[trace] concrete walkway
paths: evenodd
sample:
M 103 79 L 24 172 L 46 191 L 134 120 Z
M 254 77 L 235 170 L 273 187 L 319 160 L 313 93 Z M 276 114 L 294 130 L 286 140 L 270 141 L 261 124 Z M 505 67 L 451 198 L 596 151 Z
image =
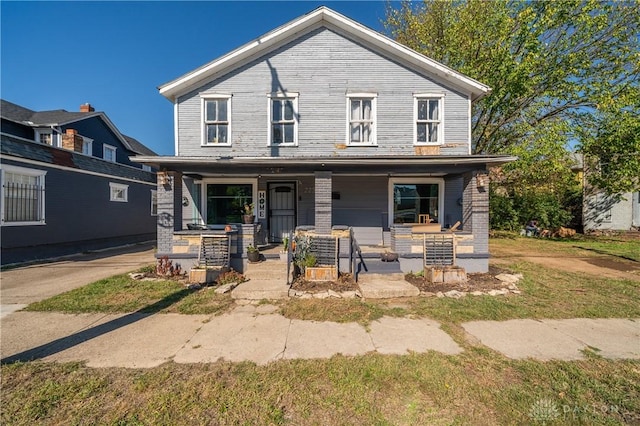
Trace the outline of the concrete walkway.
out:
M 123 314 L 119 315 L 89 314 L 70 315 L 57 313 L 15 312 L 2 319 L 1 362 L 37 360 L 65 362 L 82 360 L 92 367 L 152 368 L 170 360 L 179 363 L 204 363 L 225 360 L 234 362 L 251 361 L 261 365 L 283 359 L 303 359 L 328 358 L 338 354 L 349 356 L 362 355 L 373 352 L 402 355 L 411 352 L 435 351 L 449 355 L 459 354 L 463 350 L 434 320 L 384 317 L 366 328 L 356 323 L 343 323 L 290 320 L 277 313 L 274 305 L 240 305 L 230 313 L 219 316 L 164 314 Z M 476 321 L 462 324 L 470 341 L 483 344 L 513 359 L 531 358 L 541 360 L 573 360 L 585 358 L 585 351 L 590 350 L 604 357 L 640 359 L 640 321 L 627 319 L 568 319 L 564 320 L 546 320 Z

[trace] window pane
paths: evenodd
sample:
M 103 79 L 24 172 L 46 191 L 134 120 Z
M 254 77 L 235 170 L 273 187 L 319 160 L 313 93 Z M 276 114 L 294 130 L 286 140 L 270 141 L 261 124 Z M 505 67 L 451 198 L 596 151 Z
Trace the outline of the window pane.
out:
M 282 117 L 282 109 L 281 102 L 278 100 L 273 100 L 272 103 L 272 120 L 273 122 L 277 122 L 281 121 Z
M 217 101 L 206 101 L 206 120 L 209 121 L 216 121 L 217 117 Z
M 272 143 L 277 144 L 279 144 L 283 142 L 282 137 L 283 137 L 282 132 L 282 126 L 280 125 L 273 125 L 272 128 Z
M 228 141 L 228 125 L 220 124 L 222 125 L 218 125 L 218 133 L 219 143 L 227 143 Z
M 429 119 L 432 120 L 438 120 L 438 107 L 439 101 L 437 100 L 430 100 L 429 103 Z
M 430 123 L 428 124 L 429 132 L 429 142 L 438 142 L 438 125 L 434 123 Z
M 360 125 L 358 124 L 352 124 L 351 127 L 351 142 L 359 142 L 361 141 L 360 134 Z
M 284 142 L 289 143 L 293 143 L 294 141 L 294 125 L 292 124 L 288 124 L 284 125 Z
M 418 120 L 426 120 L 427 118 L 427 101 L 423 100 L 419 100 L 418 103 Z
M 362 142 L 371 142 L 371 129 L 369 124 L 365 124 L 364 126 L 363 124 L 363 135 Z
M 218 115 L 217 120 L 220 121 L 228 121 L 227 116 L 227 106 L 228 102 L 225 100 L 219 100 L 218 103 Z
M 249 204 L 253 202 L 252 195 L 252 184 L 208 184 L 206 189 L 207 203 L 207 224 L 222 224 L 237 223 L 241 222 L 242 209 L 245 204 Z
M 4 220 L 7 222 L 27 222 L 43 220 L 42 210 L 42 205 L 43 189 L 41 184 L 42 180 L 37 176 L 24 175 L 6 172 L 5 177 L 6 181 L 3 186 L 4 194 Z
M 417 142 L 425 142 L 427 141 L 426 130 L 426 124 L 422 123 L 418 123 L 417 126 Z
M 364 100 L 362 101 L 363 119 L 368 120 L 372 119 L 371 118 L 371 100 Z
M 207 125 L 207 144 L 214 144 L 219 142 L 218 138 L 217 125 Z
M 286 120 L 293 120 L 293 103 L 291 100 L 287 100 L 285 101 L 284 102 L 284 109 L 285 107 L 284 118 Z
M 438 184 L 394 184 L 394 223 L 414 223 L 418 222 L 418 215 L 423 214 L 428 214 L 433 222 L 439 222 L 438 199 L 439 195 Z
M 351 120 L 354 121 L 360 120 L 360 101 L 358 100 L 352 100 L 351 103 Z

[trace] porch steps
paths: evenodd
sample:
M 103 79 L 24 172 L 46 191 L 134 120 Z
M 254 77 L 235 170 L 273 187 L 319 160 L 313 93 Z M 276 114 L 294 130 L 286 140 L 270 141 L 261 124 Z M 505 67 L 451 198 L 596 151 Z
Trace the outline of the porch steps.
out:
M 358 282 L 363 298 L 379 299 L 384 298 L 412 297 L 420 295 L 420 290 L 416 287 L 405 281 L 403 273 L 365 273 L 358 276 Z
M 275 259 L 270 259 L 257 263 L 248 263 L 244 274 L 248 281 L 237 286 L 231 293 L 232 298 L 237 299 L 252 300 L 275 299 L 284 299 L 288 298 L 289 285 L 287 285 L 287 267 L 286 262 Z

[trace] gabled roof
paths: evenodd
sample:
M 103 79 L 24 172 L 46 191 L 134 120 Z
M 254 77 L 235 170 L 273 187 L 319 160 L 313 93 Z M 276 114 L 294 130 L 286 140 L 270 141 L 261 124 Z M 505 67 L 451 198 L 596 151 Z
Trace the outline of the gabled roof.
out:
M 70 112 L 63 109 L 46 111 L 33 111 L 0 98 L 0 116 L 5 119 L 30 127 L 40 127 L 61 126 L 94 117 L 100 117 L 119 139 L 128 150 L 136 154 L 147 155 L 155 155 L 154 152 L 135 139 L 122 134 L 111 121 L 104 112 Z
M 470 95 L 473 101 L 486 95 L 491 91 L 489 87 L 405 46 L 367 27 L 328 8 L 323 6 L 284 25 L 216 59 L 211 62 L 159 87 L 159 92 L 173 102 L 181 95 L 233 69 L 247 60 L 258 56 L 286 43 L 292 39 L 297 38 L 319 26 L 329 26 L 336 27 L 355 38 L 362 40 L 379 50 L 438 77 L 453 86 Z

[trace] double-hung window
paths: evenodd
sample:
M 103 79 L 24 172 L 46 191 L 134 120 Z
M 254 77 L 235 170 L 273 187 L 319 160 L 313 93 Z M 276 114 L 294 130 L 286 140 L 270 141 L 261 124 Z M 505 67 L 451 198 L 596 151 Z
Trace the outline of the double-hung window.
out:
M 298 141 L 298 110 L 297 93 L 280 93 L 276 94 L 272 94 L 269 99 L 270 104 L 269 113 L 270 128 L 269 133 L 269 144 L 273 146 L 289 145 L 296 146 Z
M 230 129 L 231 124 L 230 119 L 231 107 L 230 109 L 231 96 L 207 96 L 202 99 L 203 123 L 203 146 L 216 145 L 227 145 L 231 144 Z
M 103 147 L 103 159 L 107 161 L 114 162 L 116 162 L 116 147 L 114 147 L 110 145 L 104 144 Z
M 414 99 L 415 131 L 414 142 L 417 145 L 434 144 L 442 144 L 444 140 L 443 109 L 444 99 L 443 95 L 432 94 L 434 95 L 425 94 L 423 95 L 415 95 Z
M 376 94 L 349 94 L 347 97 L 347 121 L 348 125 L 347 132 L 347 145 L 376 145 Z
M 45 224 L 45 179 L 46 171 L 4 165 L 1 172 L 2 178 L 2 225 L 24 225 Z

